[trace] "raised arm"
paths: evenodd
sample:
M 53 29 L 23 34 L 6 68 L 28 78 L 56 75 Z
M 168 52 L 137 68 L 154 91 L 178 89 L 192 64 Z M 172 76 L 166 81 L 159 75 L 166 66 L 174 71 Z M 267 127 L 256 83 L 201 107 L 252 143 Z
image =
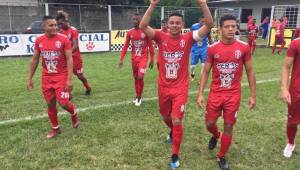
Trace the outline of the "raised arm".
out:
M 154 37 L 155 32 L 149 25 L 151 18 L 152 15 L 155 9 L 155 8 L 159 2 L 159 0 L 150 0 L 150 4 L 141 21 L 139 26 L 141 30 L 143 30 L 144 33 L 151 39 L 155 38 Z
M 201 38 L 207 35 L 212 27 L 213 27 L 213 19 L 209 9 L 207 5 L 207 0 L 198 0 L 198 3 L 201 10 L 205 19 L 205 23 L 204 24 L 198 31 L 198 37 L 197 39 L 194 35 L 194 39 L 197 40 L 199 37 L 199 40 L 203 39 Z

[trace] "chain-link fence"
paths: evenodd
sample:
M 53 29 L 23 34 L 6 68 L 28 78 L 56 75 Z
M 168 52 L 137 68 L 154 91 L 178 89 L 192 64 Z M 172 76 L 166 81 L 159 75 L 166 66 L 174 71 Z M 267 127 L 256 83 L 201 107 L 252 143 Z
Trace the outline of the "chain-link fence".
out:
M 286 27 L 289 28 L 295 28 L 299 26 L 300 26 L 300 5 L 283 5 L 281 6 L 273 6 L 272 8 L 272 12 L 271 21 L 274 20 L 278 20 L 283 17 L 286 17 L 287 21 L 287 23 Z
M 147 6 L 128 6 L 114 5 L 86 4 L 74 4 L 52 3 L 47 3 L 45 4 L 26 5 L 22 4 L 18 5 L 17 4 L 4 6 L 0 6 L 1 13 L 0 16 L 1 23 L 0 28 L 0 33 L 24 33 L 29 25 L 35 21 L 40 21 L 44 15 L 51 15 L 55 16 L 58 10 L 63 10 L 69 13 L 71 23 L 82 32 L 94 32 L 114 30 L 127 29 L 132 28 L 131 16 L 136 13 L 142 15 L 147 11 Z M 154 11 L 150 25 L 154 28 L 160 28 L 160 23 L 161 19 L 167 18 L 171 13 L 176 12 L 181 13 L 184 17 L 187 29 L 193 24 L 197 22 L 202 14 L 200 9 L 197 7 L 180 7 L 160 6 Z M 210 8 L 214 17 L 217 22 L 221 15 L 229 13 L 236 15 L 238 18 L 240 15 L 240 8 Z

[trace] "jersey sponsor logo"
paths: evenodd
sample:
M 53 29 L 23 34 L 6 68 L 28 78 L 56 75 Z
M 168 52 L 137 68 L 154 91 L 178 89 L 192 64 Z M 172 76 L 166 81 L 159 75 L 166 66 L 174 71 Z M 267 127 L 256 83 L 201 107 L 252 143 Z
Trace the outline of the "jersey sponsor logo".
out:
M 178 62 L 183 57 L 184 53 L 183 51 L 169 52 L 164 51 L 163 53 L 164 59 L 168 61 L 169 62 Z
M 235 53 L 235 57 L 236 59 L 240 59 L 242 56 L 242 52 L 240 50 L 236 50 Z
M 72 35 L 70 33 L 67 35 L 70 40 L 72 37 Z
M 56 48 L 61 48 L 62 44 L 60 41 L 56 41 L 55 44 Z
M 230 62 L 228 63 L 219 63 L 217 64 L 217 68 L 220 73 L 220 76 L 219 76 L 221 83 L 220 87 L 225 88 L 230 88 L 232 83 L 232 81 L 235 76 L 235 74 L 234 73 L 239 66 L 239 64 L 238 63 Z
M 136 48 L 142 47 L 144 43 L 144 41 L 140 40 L 136 40 L 138 41 L 132 41 L 133 46 Z
M 216 59 L 220 57 L 220 55 L 219 54 L 215 54 L 213 57 Z
M 177 79 L 178 75 L 179 64 L 177 63 L 167 63 L 165 64 L 166 74 L 166 79 Z

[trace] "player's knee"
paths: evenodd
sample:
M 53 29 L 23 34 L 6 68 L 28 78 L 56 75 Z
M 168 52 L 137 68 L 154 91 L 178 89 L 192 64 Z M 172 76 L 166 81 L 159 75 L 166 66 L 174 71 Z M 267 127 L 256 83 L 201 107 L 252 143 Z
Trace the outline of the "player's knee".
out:
M 172 120 L 172 124 L 175 126 L 180 125 L 182 125 L 182 120 L 178 118 L 173 118 Z
M 231 135 L 232 135 L 233 128 L 233 124 L 227 123 L 225 123 L 224 126 L 224 134 Z
M 215 122 L 209 121 L 210 122 L 206 122 L 206 126 L 208 129 L 213 127 L 215 124 Z
M 69 103 L 67 102 L 61 102 L 59 103 L 62 108 L 67 109 L 68 109 Z
M 53 99 L 49 101 L 47 101 L 47 104 L 48 108 L 51 108 L 55 106 L 56 105 L 56 101 L 57 100 Z
M 143 77 L 136 77 L 136 80 L 143 80 Z
M 287 126 L 289 128 L 296 128 L 298 125 L 299 124 L 293 123 L 288 123 Z
M 78 73 L 76 74 L 79 79 L 84 79 L 84 77 L 82 73 Z

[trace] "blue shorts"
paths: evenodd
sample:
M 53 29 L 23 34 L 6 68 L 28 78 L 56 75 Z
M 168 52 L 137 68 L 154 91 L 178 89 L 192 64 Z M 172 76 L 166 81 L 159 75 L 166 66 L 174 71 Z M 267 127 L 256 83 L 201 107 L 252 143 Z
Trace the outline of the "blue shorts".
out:
M 201 63 L 205 63 L 206 62 L 207 52 L 207 48 L 203 49 L 199 49 L 195 50 L 192 49 L 191 54 L 191 65 L 196 65 L 200 62 L 198 61 L 201 60 Z

